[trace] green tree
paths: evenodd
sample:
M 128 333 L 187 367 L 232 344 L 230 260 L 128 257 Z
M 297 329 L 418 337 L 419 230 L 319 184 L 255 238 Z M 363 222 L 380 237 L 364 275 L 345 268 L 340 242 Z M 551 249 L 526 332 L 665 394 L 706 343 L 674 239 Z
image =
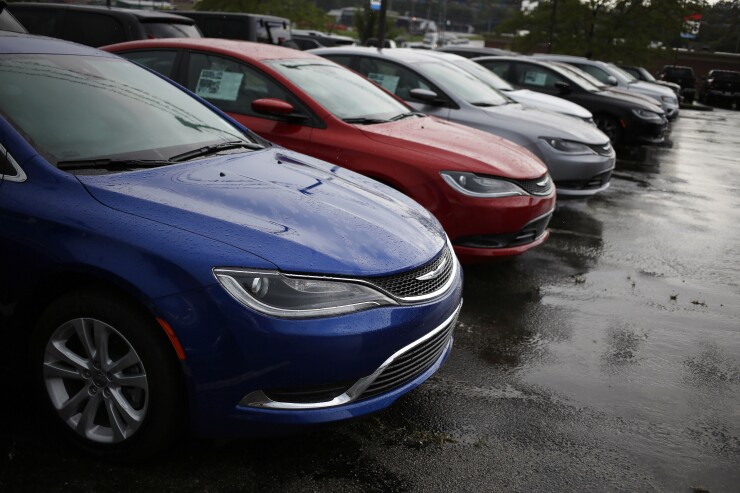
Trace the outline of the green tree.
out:
M 325 12 L 317 8 L 309 0 L 281 0 L 277 2 L 258 0 L 202 0 L 196 4 L 196 10 L 255 13 L 279 16 L 290 19 L 295 27 L 324 30 L 330 23 L 330 19 Z
M 736 0 L 730 1 L 722 1 L 710 6 L 705 7 L 697 41 L 703 45 L 715 51 L 740 53 L 740 1 Z

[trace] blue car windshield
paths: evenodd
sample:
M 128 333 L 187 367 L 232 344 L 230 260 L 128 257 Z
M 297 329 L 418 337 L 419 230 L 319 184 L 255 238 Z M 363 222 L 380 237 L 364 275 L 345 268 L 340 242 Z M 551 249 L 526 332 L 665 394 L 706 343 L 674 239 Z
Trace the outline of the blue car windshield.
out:
M 7 120 L 51 163 L 100 159 L 119 160 L 123 159 L 167 162 L 171 158 L 206 146 L 226 143 L 255 142 L 204 105 L 166 81 L 126 60 L 111 57 L 37 54 L 0 55 L 0 115 Z M 238 81 L 213 79 L 210 88 L 216 95 L 239 89 Z

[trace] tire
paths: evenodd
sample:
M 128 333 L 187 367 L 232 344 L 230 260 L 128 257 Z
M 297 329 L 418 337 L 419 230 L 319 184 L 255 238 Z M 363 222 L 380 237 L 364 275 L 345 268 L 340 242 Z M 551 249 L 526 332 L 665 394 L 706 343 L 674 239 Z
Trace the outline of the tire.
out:
M 167 447 L 180 433 L 185 415 L 184 393 L 180 366 L 164 333 L 153 318 L 134 304 L 111 294 L 92 292 L 79 292 L 58 298 L 44 310 L 37 323 L 34 334 L 32 363 L 34 367 L 38 397 L 47 410 L 54 429 L 79 448 L 94 455 L 119 461 L 132 462 L 147 458 Z
M 594 121 L 599 129 L 610 139 L 613 147 L 621 144 L 623 139 L 623 130 L 617 119 L 611 116 L 602 114 L 594 116 Z

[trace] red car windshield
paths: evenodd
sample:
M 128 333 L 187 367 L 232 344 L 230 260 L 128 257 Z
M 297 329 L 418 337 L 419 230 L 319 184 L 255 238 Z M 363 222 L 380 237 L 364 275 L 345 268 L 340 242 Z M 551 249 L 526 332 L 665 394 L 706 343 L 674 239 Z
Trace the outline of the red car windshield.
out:
M 396 116 L 410 112 L 407 107 L 369 81 L 343 67 L 327 61 L 311 59 L 301 59 L 297 60 L 275 60 L 267 63 L 304 91 L 335 116 L 344 120 L 367 119 L 388 120 Z M 387 80 L 382 85 L 393 84 L 393 80 Z

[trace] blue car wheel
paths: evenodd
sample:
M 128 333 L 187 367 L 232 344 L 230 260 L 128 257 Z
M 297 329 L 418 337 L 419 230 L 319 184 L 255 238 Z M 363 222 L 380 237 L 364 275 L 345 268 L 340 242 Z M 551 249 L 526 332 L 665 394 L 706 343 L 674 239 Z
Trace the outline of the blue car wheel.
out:
M 53 420 L 68 438 L 89 452 L 108 457 L 129 460 L 150 455 L 170 443 L 179 433 L 185 408 L 177 360 L 161 329 L 154 320 L 133 304 L 114 295 L 89 292 L 79 292 L 62 297 L 51 304 L 43 313 L 37 326 L 35 350 L 41 397 Z

